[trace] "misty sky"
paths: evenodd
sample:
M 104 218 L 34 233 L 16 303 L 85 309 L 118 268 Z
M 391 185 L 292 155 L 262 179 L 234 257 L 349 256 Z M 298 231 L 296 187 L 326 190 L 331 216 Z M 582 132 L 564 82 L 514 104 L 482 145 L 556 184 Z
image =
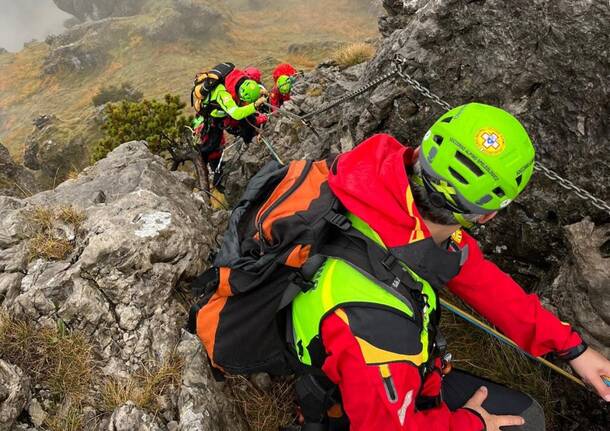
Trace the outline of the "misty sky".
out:
M 20 50 L 23 46 L 23 42 L 28 42 L 33 39 L 42 40 L 48 35 L 54 33 L 60 33 L 63 29 L 63 22 L 71 16 L 58 9 L 54 4 L 52 0 L 0 0 L 0 46 L 14 52 Z

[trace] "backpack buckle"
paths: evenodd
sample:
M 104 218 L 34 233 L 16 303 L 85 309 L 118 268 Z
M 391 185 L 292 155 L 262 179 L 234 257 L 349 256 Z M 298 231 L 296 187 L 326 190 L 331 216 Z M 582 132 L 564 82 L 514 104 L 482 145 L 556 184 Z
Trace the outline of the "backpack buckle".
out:
M 384 268 L 394 274 L 394 270 L 397 259 L 396 258 L 393 254 L 389 253 L 381 260 L 381 263 Z
M 342 214 L 333 211 L 326 215 L 325 218 L 328 222 L 343 231 L 348 231 L 351 227 L 351 223 L 347 217 Z

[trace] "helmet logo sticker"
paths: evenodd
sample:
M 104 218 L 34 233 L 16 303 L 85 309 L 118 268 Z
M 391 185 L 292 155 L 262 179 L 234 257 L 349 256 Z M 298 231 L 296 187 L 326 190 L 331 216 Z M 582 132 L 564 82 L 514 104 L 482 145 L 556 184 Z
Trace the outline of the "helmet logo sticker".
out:
M 500 203 L 500 207 L 503 208 L 504 208 L 509 205 L 512 201 L 511 199 L 507 199 L 505 200 Z
M 476 136 L 475 140 L 477 145 L 481 152 L 491 155 L 498 155 L 504 151 L 505 147 L 504 137 L 500 133 L 495 130 L 491 128 L 484 128 L 479 131 Z
M 426 141 L 431 135 L 431 130 L 428 130 L 424 136 L 423 139 L 423 141 Z

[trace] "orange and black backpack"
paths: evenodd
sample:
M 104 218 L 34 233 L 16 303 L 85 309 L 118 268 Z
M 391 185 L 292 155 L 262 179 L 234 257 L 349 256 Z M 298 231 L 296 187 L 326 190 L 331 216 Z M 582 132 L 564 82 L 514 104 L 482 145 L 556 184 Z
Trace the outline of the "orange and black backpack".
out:
M 317 262 L 308 274 L 306 262 L 316 254 L 331 226 L 349 226 L 349 220 L 339 214 L 339 203 L 330 190 L 327 181 L 331 160 L 314 161 L 298 160 L 284 166 L 274 161 L 267 164 L 250 181 L 240 201 L 233 211 L 220 249 L 214 259 L 213 266 L 193 282 L 193 290 L 201 296 L 190 312 L 188 329 L 199 336 L 213 365 L 231 374 L 247 374 L 264 371 L 276 375 L 294 372 L 287 361 L 285 329 L 277 316 L 306 285 L 322 262 Z
M 202 114 L 202 104 L 211 93 L 218 85 L 223 84 L 226 77 L 235 69 L 235 64 L 228 62 L 217 65 L 213 68 L 211 70 L 200 72 L 195 76 L 193 87 L 191 94 L 191 105 L 198 114 Z
M 337 166 L 332 158 L 320 161 L 298 160 L 285 166 L 273 161 L 264 166 L 249 182 L 245 191 L 231 215 L 221 248 L 214 259 L 213 266 L 194 281 L 192 287 L 199 299 L 189 313 L 188 331 L 196 333 L 204 345 L 213 366 L 226 373 L 248 375 L 259 371 L 274 375 L 315 372 L 297 361 L 291 341 L 289 306 L 298 293 L 313 288 L 312 279 L 327 257 L 340 258 L 377 280 L 394 294 L 409 300 L 413 304 L 422 303 L 421 286 L 411 275 L 405 265 L 438 288 L 456 275 L 461 263 L 461 255 L 441 250 L 432 239 L 389 249 L 381 247 L 353 227 L 340 203 L 328 186 L 328 173 Z M 321 368 L 324 353 L 320 350 L 319 361 L 313 360 L 314 369 Z

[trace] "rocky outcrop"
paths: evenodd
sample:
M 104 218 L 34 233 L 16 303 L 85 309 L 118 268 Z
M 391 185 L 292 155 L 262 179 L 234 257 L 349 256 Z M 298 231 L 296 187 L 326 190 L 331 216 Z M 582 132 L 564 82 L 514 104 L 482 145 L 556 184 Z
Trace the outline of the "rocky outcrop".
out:
M 180 283 L 197 275 L 205 265 L 218 228 L 208 216 L 201 198 L 185 185 L 184 174 L 168 172 L 161 158 L 152 155 L 143 142 L 132 142 L 121 146 L 100 162 L 82 172 L 78 178 L 64 182 L 51 191 L 40 193 L 26 199 L 0 198 L 0 308 L 12 318 L 52 327 L 61 320 L 69 331 L 85 336 L 94 351 L 101 384 L 109 379 L 126 379 L 175 357 L 176 350 L 186 358 L 181 395 L 164 398 L 159 413 L 146 415 L 132 405 L 123 406 L 113 414 L 107 428 L 113 430 L 134 429 L 167 430 L 170 422 L 180 425 L 184 415 L 187 422 L 203 416 L 209 423 L 205 430 L 221 431 L 221 423 L 235 423 L 238 430 L 242 429 L 223 392 L 223 385 L 212 385 L 204 354 L 198 349 L 196 338 L 180 344 L 182 328 L 186 322 L 185 305 L 179 301 L 175 290 Z M 60 223 L 52 227 L 54 238 L 70 245 L 63 256 L 50 261 L 33 253 L 31 233 L 42 218 L 31 215 L 39 209 L 63 208 L 67 205 L 80 212 L 80 216 L 71 215 L 72 224 Z M 42 389 L 36 396 L 44 404 L 45 393 Z
M 103 20 L 88 22 L 74 26 L 59 35 L 52 35 L 46 38 L 46 43 L 51 47 L 43 65 L 43 73 L 49 75 L 65 72 L 88 72 L 103 65 L 109 57 L 108 50 L 115 46 L 117 42 L 126 36 L 131 29 L 131 25 L 128 19 L 118 18 L 108 18 Z
M 570 248 L 570 259 L 569 264 L 563 266 L 553 284 L 557 300 L 561 302 L 561 308 L 571 313 L 572 321 L 578 322 L 583 336 L 595 348 L 604 352 L 606 356 L 610 356 L 610 296 L 607 291 L 610 284 L 610 225 L 597 226 L 588 218 L 580 222 L 564 228 Z
M 23 197 L 35 193 L 38 189 L 33 174 L 28 170 L 14 162 L 7 148 L 0 143 L 0 196 L 16 196 Z
M 173 0 L 170 8 L 165 9 L 162 13 L 157 14 L 156 21 L 145 28 L 144 33 L 150 39 L 159 41 L 170 42 L 183 38 L 203 38 L 211 35 L 215 32 L 222 33 L 224 26 L 224 17 L 218 10 L 206 4 L 201 3 L 194 0 Z M 229 36 L 223 33 L 223 37 Z
M 21 369 L 0 359 L 0 431 L 10 431 L 18 417 L 26 406 L 30 399 L 30 381 Z
M 32 133 L 27 137 L 24 152 L 24 164 L 27 168 L 41 172 L 46 179 L 50 187 L 66 178 L 69 172 L 80 170 L 88 165 L 88 145 L 100 132 L 95 128 L 95 124 L 83 117 L 76 122 L 69 122 L 63 121 L 52 115 L 45 115 L 37 118 L 33 121 L 34 127 Z
M 146 0 L 53 0 L 58 8 L 74 16 L 83 22 L 88 19 L 93 20 L 97 20 L 109 17 L 126 16 L 136 14 L 140 9 Z

